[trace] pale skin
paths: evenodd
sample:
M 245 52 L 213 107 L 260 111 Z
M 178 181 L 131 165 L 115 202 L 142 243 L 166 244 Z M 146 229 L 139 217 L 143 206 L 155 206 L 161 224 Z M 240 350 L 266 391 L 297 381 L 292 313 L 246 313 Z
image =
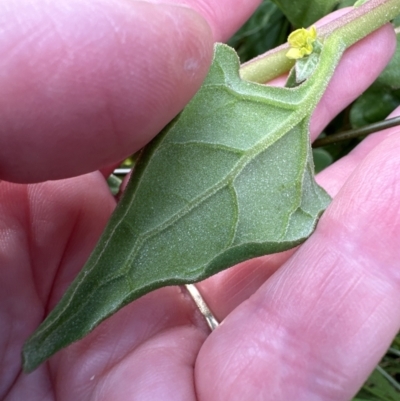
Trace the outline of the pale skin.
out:
M 311 238 L 296 250 L 243 263 L 197 285 L 215 315 L 223 324 L 211 334 L 191 299 L 178 287 L 155 291 L 124 308 L 81 341 L 60 352 L 28 376 L 21 372 L 20 351 L 23 343 L 58 300 L 89 255 L 116 203 L 108 189 L 103 175 L 117 162 L 142 147 L 187 103 L 199 87 L 211 62 L 213 42 L 226 40 L 249 16 L 260 2 L 255 0 L 171 0 L 142 2 L 123 0 L 64 0 L 53 1 L 4 0 L 0 6 L 0 149 L 0 251 L 0 400 L 155 400 L 212 401 L 216 400 L 349 401 L 378 362 L 400 327 L 400 157 L 400 129 L 392 128 L 369 137 L 351 153 L 319 175 L 318 180 L 334 198 Z M 347 51 L 313 117 L 311 129 L 313 140 L 333 117 L 370 85 L 391 57 L 396 43 L 392 27 L 385 26 Z

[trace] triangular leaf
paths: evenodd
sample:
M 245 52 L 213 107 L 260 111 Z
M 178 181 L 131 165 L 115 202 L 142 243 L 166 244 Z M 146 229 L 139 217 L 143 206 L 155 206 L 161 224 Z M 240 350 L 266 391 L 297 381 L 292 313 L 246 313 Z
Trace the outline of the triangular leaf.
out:
M 130 182 L 104 233 L 89 260 L 60 302 L 25 345 L 23 351 L 24 369 L 29 372 L 58 350 L 81 338 L 105 319 L 127 303 L 161 286 L 199 281 L 221 270 L 246 259 L 291 248 L 305 240 L 312 232 L 320 215 L 330 201 L 329 195 L 314 182 L 312 156 L 309 140 L 308 127 L 312 111 L 319 100 L 344 48 L 324 47 L 317 70 L 305 83 L 294 89 L 269 87 L 244 81 L 239 78 L 239 64 L 236 52 L 227 46 L 219 44 L 215 49 L 214 61 L 208 76 L 201 89 L 187 106 L 145 150 L 139 158 Z

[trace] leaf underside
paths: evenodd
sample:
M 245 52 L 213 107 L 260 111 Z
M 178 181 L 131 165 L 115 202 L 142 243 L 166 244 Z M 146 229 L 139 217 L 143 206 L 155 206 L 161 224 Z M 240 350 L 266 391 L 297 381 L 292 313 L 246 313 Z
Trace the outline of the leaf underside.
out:
M 316 184 L 308 131 L 310 116 L 336 66 L 327 54 L 326 70 L 317 74 L 295 89 L 269 87 L 244 81 L 239 78 L 239 64 L 236 52 L 227 46 L 218 44 L 209 74 L 201 89 L 187 106 L 144 150 L 137 163 L 130 182 L 107 227 L 86 265 L 56 307 L 23 347 L 24 371 L 31 371 L 58 350 L 83 337 L 106 318 L 128 303 L 150 291 L 165 286 L 199 281 L 243 260 L 288 249 L 301 243 L 312 233 L 319 217 L 330 201 L 325 191 Z

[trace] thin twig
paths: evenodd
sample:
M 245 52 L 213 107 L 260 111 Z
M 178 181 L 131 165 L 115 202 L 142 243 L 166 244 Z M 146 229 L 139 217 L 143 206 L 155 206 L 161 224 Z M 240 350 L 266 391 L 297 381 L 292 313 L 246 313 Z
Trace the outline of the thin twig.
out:
M 359 128 L 341 132 L 318 139 L 313 143 L 312 147 L 316 148 L 343 141 L 359 137 L 364 136 L 389 128 L 400 125 L 400 116 L 392 118 L 376 123 L 375 123 Z

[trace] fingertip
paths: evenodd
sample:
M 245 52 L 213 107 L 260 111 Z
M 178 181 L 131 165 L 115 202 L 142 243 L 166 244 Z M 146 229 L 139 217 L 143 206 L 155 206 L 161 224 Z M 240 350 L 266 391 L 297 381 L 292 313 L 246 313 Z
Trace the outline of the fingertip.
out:
M 130 155 L 150 141 L 184 106 L 196 92 L 206 75 L 212 58 L 213 40 L 210 28 L 204 18 L 189 8 L 165 4 L 153 4 L 139 1 L 107 0 L 88 1 L 62 0 L 55 3 L 44 1 L 34 3 L 26 0 L 17 0 L 2 7 L 0 21 L 6 33 L 0 39 L 0 50 L 4 57 L 0 63 L 0 84 L 2 88 L 0 95 L 0 146 L 3 150 L 0 157 L 0 175 L 2 179 L 18 182 L 31 182 L 69 177 L 100 169 Z

